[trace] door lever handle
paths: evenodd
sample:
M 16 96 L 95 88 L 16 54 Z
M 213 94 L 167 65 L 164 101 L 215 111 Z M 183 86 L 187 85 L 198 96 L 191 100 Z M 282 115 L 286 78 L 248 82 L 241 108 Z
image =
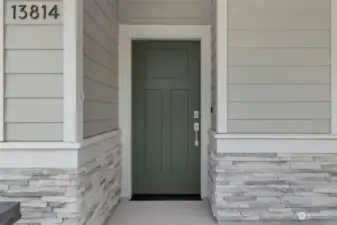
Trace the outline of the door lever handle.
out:
M 195 139 L 194 144 L 195 146 L 199 146 L 199 136 L 200 126 L 198 122 L 195 122 L 194 125 Z

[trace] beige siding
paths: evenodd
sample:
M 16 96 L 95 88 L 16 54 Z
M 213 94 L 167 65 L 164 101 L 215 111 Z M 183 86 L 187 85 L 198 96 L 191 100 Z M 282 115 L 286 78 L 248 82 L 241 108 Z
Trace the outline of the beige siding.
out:
M 242 133 L 244 130 L 244 133 L 261 133 L 276 134 L 285 133 L 290 134 L 297 133 L 301 134 L 308 133 L 323 134 L 327 132 L 327 127 L 331 126 L 329 120 L 295 120 L 297 119 L 291 120 L 281 120 L 277 119 L 273 120 L 268 120 L 264 119 L 262 120 L 229 120 L 228 125 L 228 129 L 233 133 Z
M 217 117 L 216 110 L 217 104 L 216 100 L 217 90 L 216 84 L 217 80 L 216 81 L 217 71 L 217 22 L 216 7 L 217 7 L 216 3 L 217 1 L 216 0 L 212 0 L 211 11 L 211 43 L 212 57 L 211 55 L 212 62 L 211 60 L 212 66 L 212 74 L 211 85 L 212 85 L 211 89 L 212 93 L 211 98 L 212 108 L 213 110 L 211 116 L 212 116 L 211 121 L 211 125 L 213 130 L 216 130 L 217 126 Z
M 330 133 L 330 63 L 330 55 L 331 49 L 330 30 L 331 0 L 229 0 L 228 10 L 229 16 L 228 55 L 228 77 L 229 88 L 228 131 L 234 133 Z
M 5 35 L 5 141 L 62 141 L 63 113 L 63 63 L 62 22 L 44 21 L 14 21 L 10 19 L 9 9 L 14 0 L 5 1 L 6 6 Z M 53 2 L 62 3 L 57 0 Z
M 210 1 L 202 0 L 120 0 L 119 7 L 119 11 L 120 19 L 121 23 L 126 24 L 153 24 L 188 25 L 207 25 L 211 23 L 210 12 Z
M 34 122 L 36 123 L 10 123 L 10 126 L 6 126 L 5 128 L 6 136 L 7 140 L 12 141 L 10 140 L 21 141 L 49 141 L 53 140 L 58 141 L 63 139 L 63 127 L 62 123 L 38 123 Z
M 63 27 L 60 25 L 41 25 L 37 26 L 17 25 L 13 25 L 7 27 L 6 31 L 8 39 L 6 41 L 6 45 L 7 49 L 42 49 L 40 48 L 58 50 L 63 48 L 63 36 L 62 38 L 63 30 L 62 32 Z M 43 38 L 41 38 L 41 34 L 43 34 Z M 22 38 L 23 35 L 26 38 Z
M 84 65 L 84 77 L 83 86 L 85 99 L 84 102 L 84 137 L 87 138 L 118 129 L 118 30 L 117 7 L 116 1 L 102 0 L 89 0 L 84 2 Z
M 29 123 L 32 121 L 39 121 L 39 123 L 44 123 L 55 122 L 61 123 L 63 118 L 62 111 L 62 103 L 63 103 L 62 99 L 42 99 L 36 98 L 38 99 L 28 99 L 24 101 L 16 99 L 7 99 L 6 104 L 7 108 L 6 113 L 6 122 L 10 123 L 13 122 Z
M 57 100 L 61 100 L 63 93 L 63 78 L 61 74 L 50 75 L 46 74 L 14 74 L 7 76 L 5 82 L 6 87 L 5 96 L 9 98 L 19 98 L 24 96 L 34 98 L 52 98 L 52 100 L 57 97 Z

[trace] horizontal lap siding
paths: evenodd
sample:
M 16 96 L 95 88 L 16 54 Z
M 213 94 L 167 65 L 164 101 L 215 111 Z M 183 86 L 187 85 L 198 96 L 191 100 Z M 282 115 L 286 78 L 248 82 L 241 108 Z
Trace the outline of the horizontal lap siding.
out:
M 331 26 L 330 18 L 331 12 L 331 0 L 253 0 L 249 1 L 243 0 L 229 0 L 229 17 L 228 24 L 229 28 L 228 41 L 228 83 L 229 87 L 228 94 L 229 101 L 228 110 L 228 131 L 234 133 L 330 133 L 331 81 L 331 60 L 330 56 L 331 50 L 331 42 L 330 38 Z
M 118 129 L 118 32 L 117 3 L 107 0 L 91 0 L 84 2 L 84 79 L 83 83 L 84 93 L 84 137 L 87 138 Z
M 200 0 L 155 0 L 157 1 L 149 0 L 120 0 L 119 3 L 120 13 L 120 17 L 121 23 L 126 24 L 156 24 L 179 25 L 207 25 L 211 23 L 210 12 L 210 1 Z
M 62 141 L 63 135 L 63 43 L 63 26 L 61 22 L 37 21 L 28 21 L 15 22 L 9 19 L 9 12 L 7 10 L 5 23 L 5 130 L 5 141 Z M 16 2 L 13 0 L 5 1 L 8 10 L 11 3 Z M 52 1 L 54 2 L 61 3 L 61 1 Z

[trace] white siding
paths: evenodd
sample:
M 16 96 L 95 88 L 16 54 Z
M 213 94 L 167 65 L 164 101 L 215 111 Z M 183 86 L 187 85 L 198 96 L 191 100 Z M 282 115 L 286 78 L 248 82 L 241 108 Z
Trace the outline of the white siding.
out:
M 83 83 L 84 95 L 84 138 L 94 136 L 118 129 L 118 32 L 117 5 L 116 1 L 102 0 L 88 0 L 84 2 L 84 65 L 84 79 Z
M 211 35 L 212 59 L 212 74 L 211 85 L 212 85 L 211 89 L 212 93 L 211 97 L 212 111 L 211 126 L 213 130 L 217 130 L 217 113 L 216 115 L 217 109 L 216 110 L 217 103 L 216 99 L 217 91 L 216 86 L 217 78 L 216 80 L 217 74 L 217 24 L 217 17 L 216 12 L 217 2 L 216 0 L 212 0 L 211 11 Z
M 62 141 L 63 113 L 62 114 L 63 102 L 63 55 L 62 30 L 63 28 L 61 20 L 56 23 L 52 21 L 14 21 L 10 19 L 9 12 L 6 10 L 5 30 L 5 141 Z M 10 10 L 10 4 L 16 1 L 12 0 L 5 0 L 6 9 Z M 62 1 L 55 0 L 56 4 Z
M 330 64 L 331 42 L 330 38 L 331 24 L 330 20 L 331 10 L 331 0 L 229 0 L 229 6 L 228 65 L 228 83 L 229 87 L 228 94 L 229 107 L 228 112 L 228 131 L 232 133 L 308 133 L 313 134 L 330 133 L 330 98 L 331 79 Z
M 120 0 L 119 5 L 119 11 L 120 19 L 121 23 L 126 24 L 159 24 L 182 25 L 207 25 L 211 23 L 210 12 L 210 1 L 206 0 Z

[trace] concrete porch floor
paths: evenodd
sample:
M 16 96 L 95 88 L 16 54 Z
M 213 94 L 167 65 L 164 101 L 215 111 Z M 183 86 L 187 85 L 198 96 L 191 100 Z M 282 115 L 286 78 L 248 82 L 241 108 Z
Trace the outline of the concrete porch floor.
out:
M 139 201 L 135 201 L 131 202 L 127 201 L 122 201 L 117 208 L 107 223 L 107 225 L 190 225 L 212 225 L 217 224 L 213 218 L 210 210 L 204 202 L 200 201 L 187 201 L 189 202 L 181 201 L 153 201 L 144 201 L 146 202 Z
M 218 223 L 213 218 L 210 210 L 207 204 L 201 201 L 191 201 L 187 202 L 181 201 L 162 201 L 164 202 L 156 201 L 153 202 L 149 201 L 144 202 L 138 201 L 122 201 L 114 212 L 110 219 L 108 221 L 106 225 L 214 225 Z M 262 222 L 254 221 L 246 221 L 244 222 L 225 222 L 220 225 L 337 225 L 336 221 L 302 221 L 304 222 L 296 221 L 271 222 L 266 221 Z

